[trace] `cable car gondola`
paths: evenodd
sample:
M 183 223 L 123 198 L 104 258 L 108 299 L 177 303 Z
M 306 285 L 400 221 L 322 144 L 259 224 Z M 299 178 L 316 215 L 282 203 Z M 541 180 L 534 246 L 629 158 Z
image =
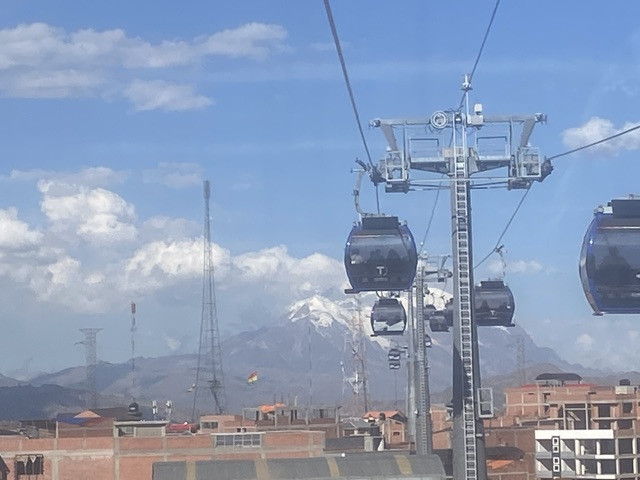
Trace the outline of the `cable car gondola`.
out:
M 407 322 L 407 316 L 403 305 L 395 298 L 380 298 L 374 305 L 371 312 L 371 325 L 374 336 L 402 335 L 405 330 Z
M 393 370 L 397 370 L 400 369 L 401 364 L 400 360 L 389 360 L 389 369 Z
M 513 294 L 510 288 L 501 280 L 485 280 L 475 287 L 474 299 L 475 311 L 475 321 L 477 326 L 496 326 L 511 327 L 515 325 L 512 322 L 515 311 L 515 302 Z
M 388 360 L 391 361 L 396 360 L 400 360 L 401 358 L 401 353 L 399 349 L 395 348 L 391 348 L 388 353 Z
M 640 199 L 631 197 L 627 199 L 614 199 L 605 207 L 601 207 L 595 211 L 593 219 L 584 237 L 581 253 L 579 271 L 582 285 L 587 299 L 596 315 L 609 314 L 640 314 Z
M 434 305 L 425 305 L 423 308 L 423 318 L 425 322 L 427 321 L 429 322 L 429 326 L 432 332 L 448 332 L 449 330 L 445 316 L 445 310 L 437 310 Z
M 400 291 L 409 289 L 412 285 L 415 276 L 417 264 L 417 251 L 415 241 L 411 232 L 407 226 L 399 223 L 397 217 L 372 216 L 364 216 L 361 221 L 352 228 L 345 249 L 344 263 L 349 281 L 352 287 L 347 293 L 355 293 L 367 291 Z

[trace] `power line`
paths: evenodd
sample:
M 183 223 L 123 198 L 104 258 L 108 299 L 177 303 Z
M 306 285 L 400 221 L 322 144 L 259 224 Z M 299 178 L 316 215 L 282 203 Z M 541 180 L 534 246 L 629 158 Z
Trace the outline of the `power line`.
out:
M 324 4 L 329 24 L 332 34 L 334 43 L 342 70 L 343 75 L 348 94 L 359 132 L 367 157 L 369 163 L 375 174 L 375 168 L 365 136 L 356 102 L 354 93 L 350 81 L 346 64 L 337 30 L 333 16 L 329 0 L 324 0 Z M 378 212 L 380 212 L 378 188 L 376 183 L 376 200 Z
M 498 239 L 493 249 L 479 262 L 474 266 L 474 269 L 478 268 L 481 265 L 494 253 L 497 251 L 504 236 L 507 232 L 509 228 L 527 196 L 531 190 L 529 186 L 521 198 L 517 206 L 503 230 Z
M 582 150 L 587 149 L 592 147 L 622 136 L 632 132 L 636 130 L 640 129 L 640 124 L 617 133 L 608 137 L 602 139 L 582 146 L 547 158 L 548 161 L 555 159 L 575 153 Z
M 469 82 L 470 84 L 478 66 L 480 60 L 487 40 L 497 13 L 498 8 L 501 0 L 496 0 L 496 2 L 488 25 L 486 30 L 482 41 L 476 58 L 471 72 L 469 76 Z M 459 105 L 458 109 L 461 109 L 464 103 L 465 94 L 463 94 L 462 98 Z

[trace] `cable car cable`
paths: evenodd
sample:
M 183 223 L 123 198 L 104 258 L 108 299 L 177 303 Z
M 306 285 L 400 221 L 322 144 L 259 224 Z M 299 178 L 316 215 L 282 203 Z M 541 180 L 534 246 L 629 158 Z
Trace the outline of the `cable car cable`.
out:
M 426 229 L 425 233 L 422 240 L 418 254 L 420 256 L 424 248 L 432 223 L 434 217 L 438 202 L 441 190 L 442 190 L 440 187 L 437 191 L 435 200 L 434 201 Z
M 500 4 L 500 0 L 496 0 L 496 1 L 489 23 L 482 41 L 474 64 L 471 72 L 469 76 L 469 82 L 470 84 L 478 66 L 480 60 L 487 40 L 491 30 L 498 8 Z M 463 94 L 462 98 L 459 105 L 458 110 L 461 110 L 464 104 L 465 95 Z
M 548 161 L 575 153 L 609 141 L 640 129 L 640 124 L 599 140 L 573 149 L 547 158 Z M 474 266 L 474 269 L 478 267 L 488 259 L 496 250 L 499 246 L 501 241 L 504 236 L 528 194 L 530 190 L 530 186 L 521 199 L 499 238 L 493 250 Z
M 345 83 L 360 135 L 369 163 L 375 174 L 376 167 L 373 162 L 365 136 L 351 83 L 349 77 L 346 64 L 337 30 L 333 16 L 329 0 L 324 0 L 324 4 L 329 24 L 332 34 L 334 43 L 342 70 Z M 376 182 L 376 200 L 378 213 L 380 213 L 379 198 L 378 188 Z
M 627 134 L 639 129 L 640 129 L 640 124 L 635 126 L 612 135 L 608 137 L 602 139 L 582 146 L 556 155 L 545 158 L 549 161 L 555 159 L 572 154 L 585 149 L 598 145 Z
M 484 263 L 499 247 L 504 236 L 507 232 L 514 219 L 531 189 L 529 186 L 521 198 L 517 206 L 499 237 L 493 249 L 479 262 L 474 266 L 474 270 Z

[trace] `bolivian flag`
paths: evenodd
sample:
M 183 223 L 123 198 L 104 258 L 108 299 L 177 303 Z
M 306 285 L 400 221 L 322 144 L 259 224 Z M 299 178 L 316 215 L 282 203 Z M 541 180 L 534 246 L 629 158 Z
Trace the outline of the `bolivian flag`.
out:
M 247 381 L 248 384 L 254 384 L 258 379 L 258 375 L 257 371 L 254 371 L 248 376 Z

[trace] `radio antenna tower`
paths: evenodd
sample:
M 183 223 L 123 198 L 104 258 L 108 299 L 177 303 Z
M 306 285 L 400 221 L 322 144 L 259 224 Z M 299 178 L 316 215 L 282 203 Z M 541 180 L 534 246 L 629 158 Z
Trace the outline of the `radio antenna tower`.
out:
M 136 304 L 132 301 L 130 305 L 131 311 L 131 370 L 132 378 L 131 382 L 132 396 L 135 397 L 135 348 L 135 334 L 137 330 L 136 321 Z
M 209 403 L 210 394 L 213 398 L 213 412 L 218 415 L 226 412 L 226 395 L 223 376 L 222 359 L 218 327 L 213 260 L 212 256 L 210 218 L 210 181 L 204 180 L 204 202 L 205 206 L 204 219 L 204 246 L 202 311 L 198 360 L 194 390 L 194 397 L 192 413 L 192 421 L 195 421 L 200 411 L 204 411 Z
M 367 373 L 366 350 L 366 341 L 362 319 L 362 305 L 360 299 L 356 298 L 357 309 L 354 316 L 350 319 L 350 331 L 346 333 L 344 350 L 346 355 L 344 355 L 349 357 L 352 369 L 352 376 L 347 376 L 344 366 L 344 362 L 341 362 L 341 366 L 343 375 L 343 397 L 344 395 L 344 385 L 349 385 L 352 394 L 350 399 L 345 406 L 345 410 L 351 415 L 360 416 L 369 411 Z
M 96 366 L 97 362 L 97 345 L 96 334 L 103 329 L 97 328 L 84 328 L 79 330 L 85 335 L 84 341 L 78 343 L 85 345 L 86 363 L 86 370 L 87 408 L 97 408 Z

